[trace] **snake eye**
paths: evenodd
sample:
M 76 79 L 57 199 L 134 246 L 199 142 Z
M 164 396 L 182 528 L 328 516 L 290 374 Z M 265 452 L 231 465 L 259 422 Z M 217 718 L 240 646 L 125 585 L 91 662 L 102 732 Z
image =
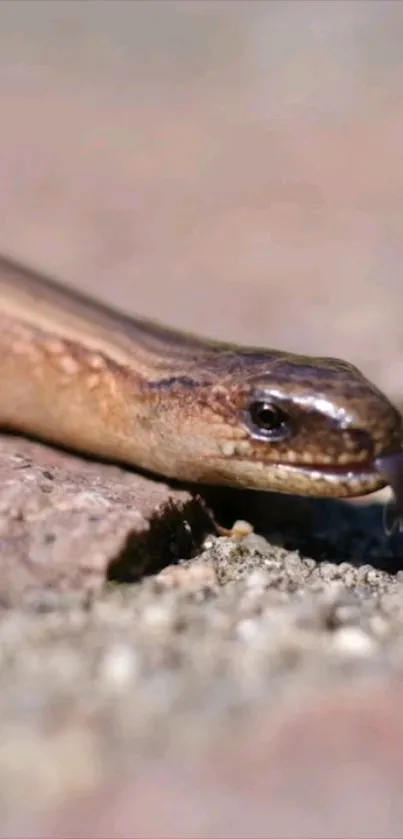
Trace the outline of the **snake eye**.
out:
M 246 412 L 246 420 L 249 427 L 255 437 L 267 440 L 280 440 L 287 436 L 289 430 L 288 425 L 288 417 L 283 411 L 270 401 L 261 399 L 253 401 L 249 406 Z

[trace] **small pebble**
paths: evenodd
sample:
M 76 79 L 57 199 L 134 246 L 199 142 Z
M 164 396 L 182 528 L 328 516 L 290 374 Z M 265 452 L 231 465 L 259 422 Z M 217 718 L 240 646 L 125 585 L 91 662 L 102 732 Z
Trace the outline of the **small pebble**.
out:
M 137 670 L 136 655 L 133 649 L 127 645 L 116 645 L 106 651 L 101 666 L 101 677 L 112 687 L 119 690 L 124 689 L 128 683 L 132 681 L 136 674 Z
M 340 628 L 333 636 L 333 644 L 338 652 L 353 656 L 362 657 L 369 656 L 375 652 L 376 644 L 374 640 L 367 634 L 357 627 L 348 626 Z

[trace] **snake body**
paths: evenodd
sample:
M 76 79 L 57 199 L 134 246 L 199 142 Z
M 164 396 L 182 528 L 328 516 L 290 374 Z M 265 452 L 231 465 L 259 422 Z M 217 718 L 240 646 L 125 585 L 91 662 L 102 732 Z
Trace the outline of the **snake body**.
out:
M 372 492 L 385 484 L 382 462 L 402 452 L 402 419 L 390 401 L 350 363 L 336 359 L 305 356 L 272 349 L 246 347 L 203 339 L 140 318 L 128 317 L 5 258 L 0 258 L 0 427 L 33 436 L 100 458 L 120 461 L 163 476 L 185 481 L 306 495 L 347 497 Z

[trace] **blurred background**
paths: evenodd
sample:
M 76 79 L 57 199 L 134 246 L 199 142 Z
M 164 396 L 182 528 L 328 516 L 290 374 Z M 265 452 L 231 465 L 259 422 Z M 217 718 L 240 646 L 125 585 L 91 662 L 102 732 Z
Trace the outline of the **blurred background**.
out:
M 402 260 L 403 254 L 403 101 L 401 95 L 403 71 L 403 3 L 383 1 L 257 2 L 155 0 L 148 2 L 42 0 L 0 2 L 0 86 L 1 108 L 0 157 L 0 249 L 15 257 L 127 309 L 217 337 L 322 354 L 335 354 L 355 362 L 396 400 L 403 400 Z
M 0 251 L 124 309 L 215 337 L 353 360 L 403 408 L 403 3 L 386 0 L 243 0 L 74 0 L 1 0 L 0 9 Z M 131 754 L 135 773 L 129 781 L 99 792 L 86 813 L 64 817 L 50 834 L 30 823 L 28 836 L 83 836 L 83 818 L 94 837 L 114 835 L 157 835 L 153 819 L 175 827 L 168 835 L 185 836 L 211 814 L 213 829 L 192 835 L 228 836 L 228 823 L 234 825 L 233 835 L 266 835 L 267 818 L 291 819 L 302 835 L 343 834 L 338 818 L 359 825 L 342 835 L 382 836 L 382 824 L 391 822 L 390 837 L 402 837 L 401 623 L 402 581 L 387 596 L 385 579 L 376 568 L 355 577 L 344 568 L 344 585 L 359 592 L 363 609 L 340 599 L 342 618 L 330 598 L 311 602 L 307 571 L 292 555 L 276 601 L 277 575 L 252 584 L 268 588 L 268 622 L 250 583 L 237 580 L 237 564 L 222 600 L 208 597 L 210 577 L 172 583 L 173 598 L 164 606 L 163 587 L 126 594 L 134 599 L 88 615 L 62 608 L 41 612 L 0 613 L 0 670 L 3 684 L 0 705 L 0 836 L 22 836 L 21 824 L 13 834 L 3 812 L 25 819 L 33 800 L 53 804 L 95 787 Z M 337 698 L 341 672 L 364 682 L 365 663 L 384 678 L 380 697 Z M 32 521 L 46 509 L 45 492 L 38 480 L 39 501 L 24 501 L 29 527 L 16 548 L 17 561 L 31 543 L 36 558 L 44 548 Z M 216 738 L 214 757 L 191 772 L 179 749 L 204 747 L 204 738 Z M 169 756 L 158 771 L 135 762 L 134 756 L 154 743 Z M 241 704 L 249 707 L 249 724 L 228 739 L 222 727 Z M 311 687 L 324 684 L 329 704 L 310 719 Z M 285 697 L 294 691 L 301 716 L 289 722 Z M 82 541 L 62 542 L 57 518 L 54 528 L 68 558 Z M 341 529 L 340 545 L 359 542 Z M 398 675 L 398 691 L 392 692 L 390 672 Z M 325 567 L 324 580 L 340 579 Z

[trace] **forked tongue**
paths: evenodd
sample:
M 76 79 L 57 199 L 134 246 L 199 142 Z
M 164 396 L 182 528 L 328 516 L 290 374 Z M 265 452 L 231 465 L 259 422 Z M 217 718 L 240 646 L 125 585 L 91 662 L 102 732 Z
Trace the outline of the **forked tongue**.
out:
M 403 451 L 377 458 L 375 462 L 377 468 L 384 479 L 390 486 L 394 494 L 394 503 L 385 509 L 384 522 L 386 532 L 390 535 L 394 530 L 403 531 Z

